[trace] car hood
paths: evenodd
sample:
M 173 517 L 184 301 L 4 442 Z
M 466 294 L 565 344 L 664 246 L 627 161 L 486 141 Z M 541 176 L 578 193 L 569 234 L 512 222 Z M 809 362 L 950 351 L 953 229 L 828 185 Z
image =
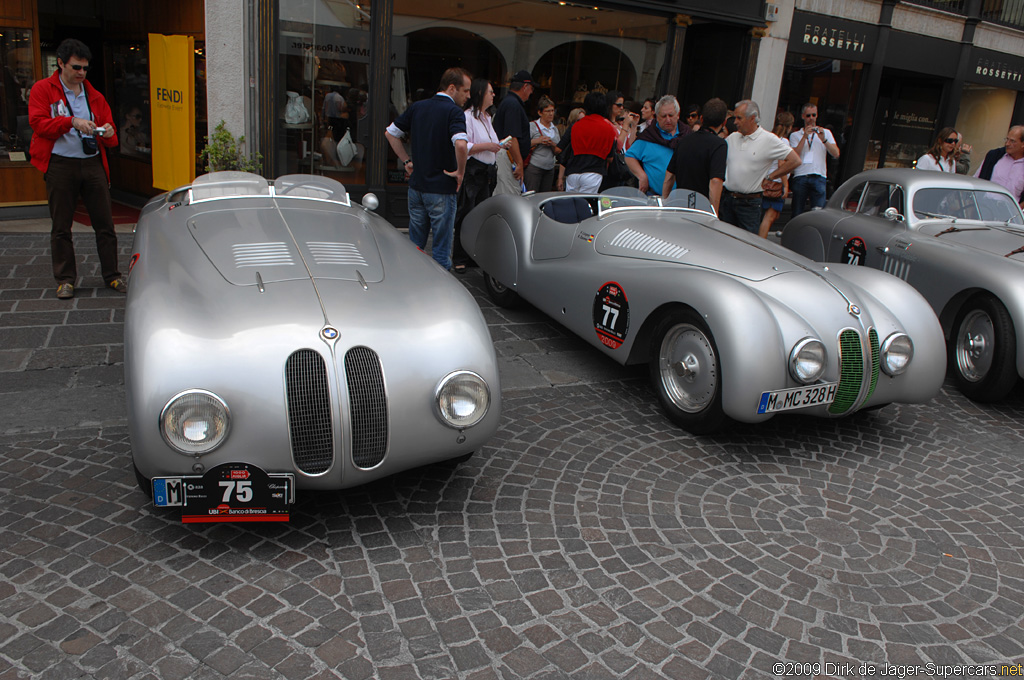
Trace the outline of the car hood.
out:
M 252 207 L 232 210 L 220 209 L 198 213 L 188 220 L 188 229 L 205 255 L 224 278 L 233 285 L 248 286 L 306 279 L 357 281 L 376 283 L 384 279 L 384 270 L 378 245 L 369 227 L 358 215 L 313 208 Z
M 699 221 L 677 214 L 644 212 L 641 219 L 629 212 L 610 218 L 602 218 L 601 222 L 606 222 L 594 239 L 597 252 L 609 256 L 671 262 L 718 271 L 752 281 L 759 281 L 788 272 L 806 271 L 813 263 L 792 252 L 731 225 L 717 221 Z
M 1024 251 L 1017 253 L 1018 249 L 1024 248 L 1024 229 L 1017 227 L 1010 227 L 1002 223 L 997 224 L 973 221 L 958 221 L 953 225 L 947 220 L 923 223 L 917 230 L 920 235 L 932 237 L 944 242 L 953 243 L 1010 259 L 1019 262 L 1024 262 Z M 958 231 L 946 231 L 954 226 Z

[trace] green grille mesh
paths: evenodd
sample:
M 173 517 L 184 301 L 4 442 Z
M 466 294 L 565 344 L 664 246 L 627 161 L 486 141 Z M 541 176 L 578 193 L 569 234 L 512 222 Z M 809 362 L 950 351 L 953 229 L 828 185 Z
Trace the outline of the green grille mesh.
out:
M 839 338 L 840 364 L 840 380 L 835 398 L 829 409 L 830 413 L 837 414 L 845 413 L 855 405 L 863 380 L 863 357 L 860 339 L 856 331 L 852 330 L 843 330 Z
M 875 329 L 871 328 L 868 334 L 871 353 L 871 377 L 870 386 L 866 396 L 865 401 L 871 397 L 877 385 L 880 366 L 880 356 L 878 335 Z

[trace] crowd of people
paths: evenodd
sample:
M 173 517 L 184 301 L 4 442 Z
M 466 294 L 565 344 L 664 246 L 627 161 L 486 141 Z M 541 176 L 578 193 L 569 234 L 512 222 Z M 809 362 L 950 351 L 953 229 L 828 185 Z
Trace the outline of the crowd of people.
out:
M 765 238 L 791 195 L 792 216 L 825 205 L 829 159 L 838 159 L 841 151 L 831 130 L 818 124 L 818 107 L 810 102 L 801 107 L 799 123 L 789 111 L 778 112 L 772 131 L 763 128 L 759 106 L 752 100 L 739 101 L 732 109 L 720 98 L 682 107 L 672 94 L 635 103 L 616 91 L 589 90 L 575 103 L 562 124 L 555 124 L 556 104 L 545 95 L 529 106 L 536 85 L 529 71 L 517 71 L 511 78 L 509 91 L 491 115 L 495 89 L 484 77 L 473 80 L 463 69 L 446 70 L 435 97 L 415 103 L 388 128 L 388 139 L 409 175 L 410 236 L 422 249 L 430 232 L 434 234 L 434 257 L 441 266 L 459 273 L 472 263 L 459 245 L 460 223 L 472 208 L 493 194 L 557 191 L 594 193 L 618 186 L 631 186 L 648 195 L 667 198 L 674 189 L 693 190 L 707 196 L 721 219 Z M 991 151 L 974 176 L 996 181 L 1024 200 L 1024 126 L 1009 131 L 1004 148 Z M 971 149 L 956 130 L 946 127 L 916 164 L 918 170 L 968 173 Z M 411 131 L 411 150 L 401 139 Z M 413 175 L 410 149 L 420 173 Z

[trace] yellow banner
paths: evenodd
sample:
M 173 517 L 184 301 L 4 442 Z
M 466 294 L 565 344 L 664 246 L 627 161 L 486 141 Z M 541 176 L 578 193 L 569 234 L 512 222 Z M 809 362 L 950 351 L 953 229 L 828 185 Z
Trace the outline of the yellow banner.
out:
M 188 184 L 195 178 L 196 157 L 195 144 L 194 39 L 188 36 L 167 36 L 149 33 L 150 103 L 151 115 L 153 187 L 168 190 Z

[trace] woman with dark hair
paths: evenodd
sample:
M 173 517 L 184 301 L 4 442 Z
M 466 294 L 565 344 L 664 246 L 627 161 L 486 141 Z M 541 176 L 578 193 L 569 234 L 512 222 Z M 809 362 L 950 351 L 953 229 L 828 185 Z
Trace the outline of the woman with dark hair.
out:
M 494 90 L 487 78 L 476 78 L 471 83 L 469 103 L 470 107 L 464 112 L 468 139 L 468 158 L 462 185 L 459 192 L 454 230 L 453 272 L 463 274 L 471 260 L 460 243 L 461 223 L 467 213 L 481 202 L 491 196 L 497 181 L 496 152 L 503 148 L 492 125 L 490 111 L 494 101 Z
M 680 121 L 680 124 L 684 124 L 688 126 L 694 131 L 700 130 L 700 123 L 701 107 L 697 104 L 688 104 L 683 111 L 683 116 Z
M 554 124 L 555 108 L 554 102 L 546 96 L 542 96 L 537 103 L 538 117 L 530 126 L 531 140 L 531 150 L 524 176 L 524 180 L 527 191 L 548 192 L 554 190 L 556 157 L 561 151 L 559 146 L 560 136 L 558 129 Z
M 953 155 L 959 139 L 957 131 L 950 127 L 944 127 L 940 131 L 935 141 L 929 150 L 917 160 L 916 169 L 956 173 L 956 163 Z
M 644 100 L 640 113 L 640 122 L 637 128 L 637 134 L 642 133 L 648 126 L 654 122 L 655 118 L 655 112 L 654 108 L 657 100 L 653 98 L 648 98 Z

